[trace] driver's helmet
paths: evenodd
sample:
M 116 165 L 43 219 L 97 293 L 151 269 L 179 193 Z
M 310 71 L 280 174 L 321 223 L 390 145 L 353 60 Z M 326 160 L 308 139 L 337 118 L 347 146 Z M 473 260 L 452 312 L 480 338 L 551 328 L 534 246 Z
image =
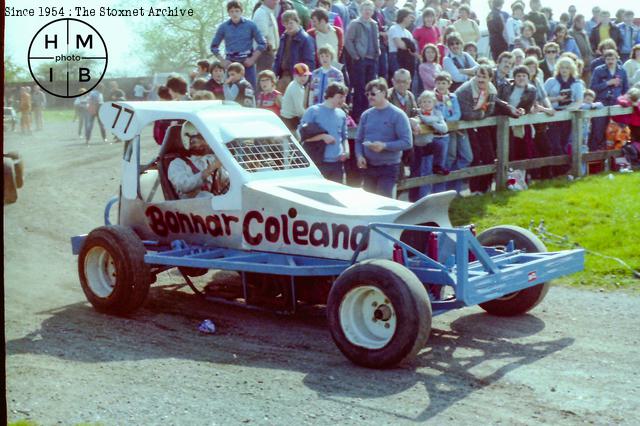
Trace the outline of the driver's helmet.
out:
M 184 141 L 188 144 L 191 137 L 197 135 L 201 135 L 199 131 L 197 129 L 191 122 L 187 121 L 185 121 L 182 126 L 181 133 L 183 141 Z

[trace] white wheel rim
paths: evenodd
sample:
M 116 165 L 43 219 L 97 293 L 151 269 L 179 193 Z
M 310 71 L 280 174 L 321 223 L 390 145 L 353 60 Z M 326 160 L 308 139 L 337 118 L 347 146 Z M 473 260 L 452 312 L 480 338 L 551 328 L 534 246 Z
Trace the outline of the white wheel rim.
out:
M 99 246 L 95 246 L 89 250 L 85 258 L 84 267 L 85 275 L 88 286 L 95 295 L 101 298 L 109 297 L 112 293 L 115 287 L 117 276 L 117 272 L 114 260 L 106 249 Z
M 369 349 L 380 349 L 387 345 L 395 335 L 397 320 L 395 310 L 388 297 L 377 287 L 369 286 L 360 286 L 349 291 L 342 300 L 339 310 L 341 327 L 345 336 L 352 344 Z

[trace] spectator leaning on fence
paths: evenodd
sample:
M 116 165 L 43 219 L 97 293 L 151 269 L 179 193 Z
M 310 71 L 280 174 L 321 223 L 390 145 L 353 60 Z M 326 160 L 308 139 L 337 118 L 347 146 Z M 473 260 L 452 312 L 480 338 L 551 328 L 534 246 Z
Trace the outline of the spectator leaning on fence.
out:
M 626 93 L 629 87 L 627 73 L 618 63 L 618 53 L 614 50 L 606 50 L 603 55 L 605 63 L 597 67 L 593 72 L 590 88 L 596 93 L 596 101 L 602 102 L 606 106 L 616 105 L 618 97 Z M 597 117 L 592 120 L 592 128 L 591 137 L 589 141 L 589 146 L 591 150 L 604 149 L 604 144 L 606 127 L 608 122 L 608 117 Z
M 368 191 L 389 197 L 393 195 L 395 185 L 400 174 L 402 151 L 412 148 L 411 129 L 408 118 L 403 111 L 389 103 L 387 99 L 388 86 L 382 78 L 368 82 L 366 91 L 371 107 L 362 114 L 355 139 L 355 152 L 357 160 L 357 164 L 363 175 L 364 187 Z
M 584 87 L 577 74 L 577 68 L 573 60 L 567 57 L 563 57 L 558 60 L 555 69 L 555 76 L 546 80 L 545 88 L 555 110 L 574 110 L 579 109 L 583 101 Z M 569 143 L 571 135 L 571 120 L 552 123 L 548 130 L 548 134 L 551 145 L 551 155 L 561 155 L 567 152 L 567 147 Z
M 300 25 L 300 19 L 296 11 L 288 10 L 282 16 L 282 21 L 285 26 L 285 32 L 281 37 L 279 47 L 275 60 L 273 70 L 278 77 L 278 90 L 284 92 L 292 79 L 294 66 L 298 63 L 305 63 L 309 69 L 315 69 L 315 48 L 313 40 Z
M 511 108 L 516 108 L 521 116 L 533 112 L 536 101 L 537 93 L 536 87 L 530 83 L 529 76 L 529 69 L 525 66 L 518 66 L 513 70 L 514 80 L 511 84 L 504 86 L 499 93 L 499 97 L 508 102 Z M 510 160 L 530 159 L 536 157 L 536 152 L 531 125 L 511 126 L 512 137 L 510 147 Z
M 243 11 L 243 7 L 240 1 L 236 0 L 229 0 L 226 6 L 227 12 L 230 18 L 219 25 L 215 35 L 211 43 L 211 51 L 223 64 L 226 68 L 232 62 L 240 62 L 245 68 L 245 76 L 254 88 L 256 84 L 256 70 L 255 63 L 260 55 L 266 48 L 265 39 L 254 22 L 242 16 Z M 225 45 L 225 59 L 220 54 L 220 44 L 224 41 Z M 257 44 L 254 50 L 254 42 Z
M 494 113 L 497 90 L 491 82 L 493 71 L 491 66 L 482 64 L 477 67 L 473 78 L 458 88 L 455 92 L 459 102 L 462 120 L 481 120 L 490 116 Z M 473 154 L 472 166 L 486 165 L 493 164 L 495 157 L 495 136 L 487 126 L 467 130 Z M 488 175 L 470 179 L 469 188 L 472 192 L 485 192 L 490 189 L 492 177 Z
M 325 90 L 323 102 L 308 108 L 301 119 L 300 126 L 311 123 L 315 124 L 328 132 L 307 139 L 304 143 L 311 142 L 322 143 L 324 148 L 322 162 L 317 165 L 325 178 L 339 183 L 343 183 L 344 163 L 349 158 L 349 147 L 347 137 L 346 114 L 342 109 L 348 90 L 342 83 L 333 82 Z

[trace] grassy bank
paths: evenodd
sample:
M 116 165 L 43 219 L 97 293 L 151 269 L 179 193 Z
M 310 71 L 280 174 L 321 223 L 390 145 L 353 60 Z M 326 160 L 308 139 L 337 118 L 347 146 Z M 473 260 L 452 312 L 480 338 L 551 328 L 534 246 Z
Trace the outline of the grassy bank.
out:
M 542 218 L 548 232 L 562 236 L 567 236 L 569 241 L 578 243 L 585 248 L 604 255 L 618 257 L 635 269 L 640 271 L 640 172 L 627 174 L 613 173 L 611 178 L 606 174 L 587 177 L 570 183 L 565 177 L 534 184 L 529 190 L 521 192 L 510 191 L 454 200 L 450 211 L 452 220 L 455 225 L 475 223 L 480 231 L 489 227 L 502 224 L 511 224 L 528 228 L 531 220 L 535 220 L 536 226 Z M 585 271 L 557 281 L 565 284 L 601 288 L 623 288 L 635 291 L 640 290 L 640 280 L 633 277 L 631 273 L 617 262 L 587 253 Z M 547 243 L 549 250 L 556 250 L 566 248 Z

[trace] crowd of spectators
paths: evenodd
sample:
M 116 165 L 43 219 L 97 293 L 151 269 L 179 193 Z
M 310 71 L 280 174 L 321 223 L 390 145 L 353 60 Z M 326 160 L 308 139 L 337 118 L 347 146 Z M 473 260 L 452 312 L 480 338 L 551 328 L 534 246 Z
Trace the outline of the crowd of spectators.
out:
M 551 9 L 542 5 L 540 0 L 516 1 L 506 8 L 503 0 L 490 0 L 491 11 L 485 20 L 489 37 L 489 58 L 477 49 L 481 38 L 480 20 L 469 1 L 427 0 L 420 11 L 413 0 L 398 8 L 395 0 L 353 0 L 347 4 L 337 0 L 260 0 L 252 11 L 245 11 L 239 0 L 229 0 L 225 6 L 229 17 L 217 27 L 210 45 L 214 60 L 201 59 L 190 83 L 175 77 L 157 93 L 163 99 L 212 99 L 233 100 L 245 106 L 269 109 L 280 116 L 285 124 L 305 142 L 324 143 L 324 154 L 318 164 L 326 178 L 358 184 L 380 194 L 393 195 L 393 187 L 406 168 L 414 176 L 449 173 L 469 166 L 493 164 L 496 157 L 496 128 L 488 126 L 450 131 L 448 124 L 460 120 L 480 120 L 496 114 L 515 118 L 538 112 L 552 116 L 558 111 L 596 108 L 620 103 L 640 108 L 633 86 L 640 86 L 640 28 L 634 24 L 634 10 L 619 10 L 613 19 L 610 12 L 595 6 L 589 19 L 572 6 L 555 21 Z M 542 124 L 519 126 L 511 128 L 510 160 L 570 154 L 571 121 L 561 121 L 549 126 Z M 592 119 L 586 150 L 604 149 L 608 117 Z M 463 190 L 462 181 L 416 188 L 410 196 L 415 198 L 446 189 Z M 492 175 L 470 178 L 469 191 L 481 193 L 491 189 Z M 544 178 L 567 172 L 560 167 L 530 170 L 532 178 Z M 326 130 L 305 140 L 303 128 L 312 124 Z M 353 140 L 348 142 L 348 127 L 358 127 Z M 640 140 L 637 127 L 632 128 L 633 137 Z

